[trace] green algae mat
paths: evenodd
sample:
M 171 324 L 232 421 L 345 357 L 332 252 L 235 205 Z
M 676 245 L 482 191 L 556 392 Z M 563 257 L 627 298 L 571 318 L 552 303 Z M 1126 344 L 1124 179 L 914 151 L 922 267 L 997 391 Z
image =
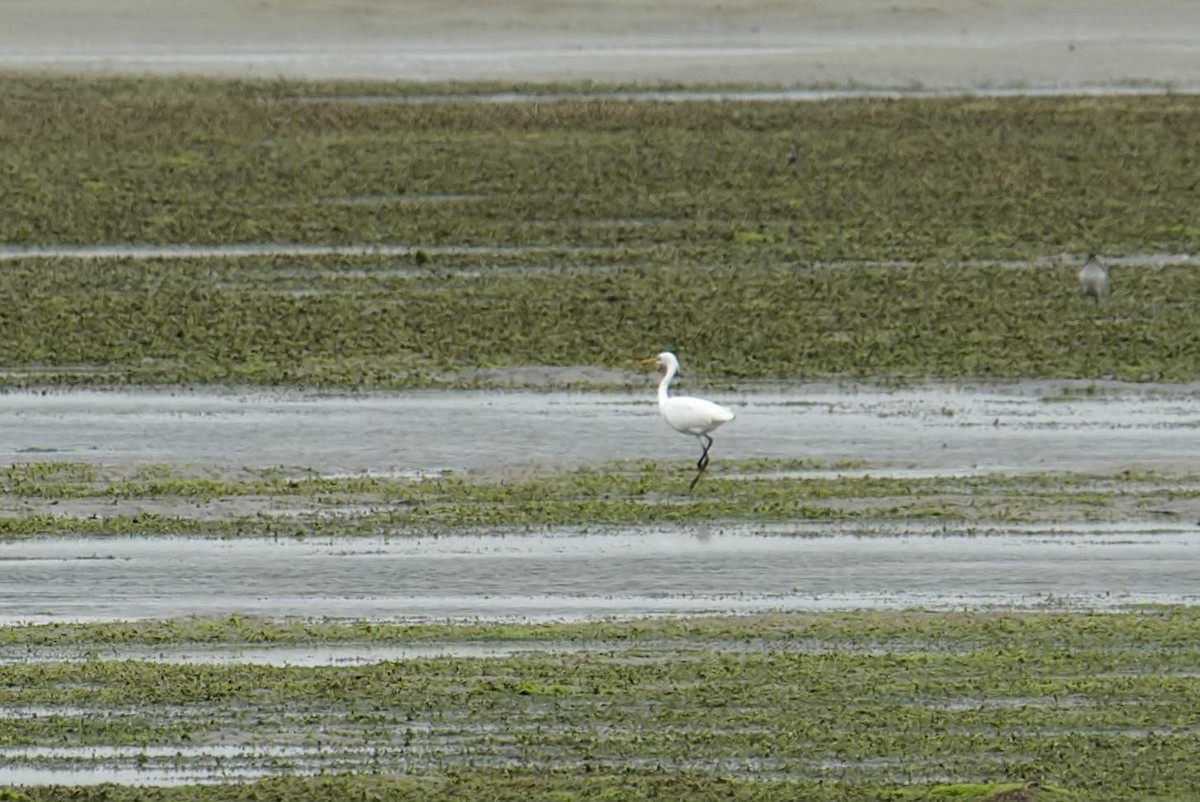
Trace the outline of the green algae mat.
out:
M 418 625 L 190 618 L 162 623 L 14 626 L 3 632 L 3 649 L 62 644 L 96 650 L 88 661 L 5 664 L 3 748 L 116 746 L 137 758 L 146 770 L 240 770 L 232 757 L 215 769 L 197 756 L 224 743 L 276 751 L 277 758 L 255 770 L 283 776 L 255 783 L 154 789 L 110 786 L 71 792 L 83 799 L 385 798 L 442 800 L 468 797 L 556 799 L 608 798 L 976 800 L 1034 778 L 1045 784 L 1045 799 L 1182 799 L 1200 783 L 1200 737 L 1195 726 L 1200 618 L 1193 608 L 1147 607 L 1124 613 L 893 612 L 793 614 L 548 624 Z M 446 655 L 347 666 L 194 665 L 127 659 L 111 650 L 165 643 L 196 646 L 329 643 L 443 645 Z M 66 769 L 73 764 L 51 749 L 22 762 Z M 455 648 L 505 646 L 497 656 L 460 656 Z M 29 788 L 27 799 L 55 798 L 56 789 Z
M 1200 513 L 1200 474 L 1124 470 L 1111 474 L 1055 473 L 955 475 L 914 478 L 886 475 L 836 475 L 837 468 L 809 460 L 726 460 L 711 467 L 695 493 L 687 489 L 694 470 L 686 459 L 669 464 L 621 462 L 563 472 L 527 468 L 518 475 L 481 477 L 457 474 L 412 478 L 360 475 L 329 477 L 312 470 L 274 468 L 229 470 L 211 467 L 150 465 L 128 468 L 69 462 L 31 462 L 0 469 L 0 541 L 27 537 L 75 536 L 344 537 L 364 536 L 413 537 L 453 533 L 484 536 L 561 527 L 591 528 L 702 524 L 840 522 L 878 525 L 881 534 L 899 522 L 954 523 L 965 533 L 1000 531 L 1005 525 L 1045 522 L 1143 522 L 1147 520 L 1184 520 Z M 820 468 L 832 472 L 827 476 L 796 473 Z
M 0 292 L 13 300 L 0 315 L 0 361 L 11 384 L 237 383 L 392 388 L 481 383 L 472 370 L 534 365 L 628 367 L 634 357 L 674 347 L 695 374 L 715 379 L 1111 377 L 1128 380 L 1188 381 L 1200 377 L 1199 276 L 1185 256 L 1200 245 L 1194 198 L 1200 97 L 848 100 L 817 103 L 622 101 L 589 97 L 503 104 L 472 101 L 472 87 L 437 87 L 441 100 L 414 102 L 412 86 L 47 79 L 0 77 L 0 145 L 7 177 L 0 188 Z M 1073 271 L 1088 251 L 1133 260 L 1113 267 L 1113 295 L 1098 307 L 1080 298 Z M 187 246 L 171 254 L 64 251 L 53 249 L 152 245 Z M 252 246 L 248 252 L 188 254 L 187 247 Z M 296 245 L 350 248 L 344 251 L 288 252 Z

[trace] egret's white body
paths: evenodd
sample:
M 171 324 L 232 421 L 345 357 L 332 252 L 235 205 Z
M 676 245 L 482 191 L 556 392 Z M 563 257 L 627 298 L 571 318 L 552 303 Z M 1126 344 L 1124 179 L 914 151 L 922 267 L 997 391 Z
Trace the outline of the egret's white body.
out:
M 654 358 L 642 360 L 640 364 L 654 362 L 665 370 L 658 386 L 657 399 L 660 413 L 667 424 L 679 432 L 695 436 L 699 439 L 703 450 L 700 459 L 697 463 L 698 472 L 691 484 L 692 488 L 708 465 L 708 454 L 713 442 L 711 432 L 735 417 L 734 411 L 705 399 L 686 396 L 669 396 L 669 385 L 680 369 L 677 357 L 672 352 L 661 352 Z
M 1092 297 L 1097 304 L 1108 292 L 1110 280 L 1108 271 L 1096 258 L 1094 254 L 1089 254 L 1078 273 L 1078 278 L 1083 294 Z

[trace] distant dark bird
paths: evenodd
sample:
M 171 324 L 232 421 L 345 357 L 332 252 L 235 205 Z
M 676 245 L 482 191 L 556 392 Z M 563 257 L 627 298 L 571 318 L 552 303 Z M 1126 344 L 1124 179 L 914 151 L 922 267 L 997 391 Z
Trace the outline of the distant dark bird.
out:
M 1011 789 L 986 797 L 984 802 L 1034 802 L 1035 799 L 1040 789 L 1040 781 L 1034 780 L 1026 783 L 1023 787 Z
M 1095 254 L 1089 254 L 1078 273 L 1079 284 L 1084 295 L 1092 297 L 1097 304 L 1108 293 L 1110 281 L 1108 270 L 1100 263 Z

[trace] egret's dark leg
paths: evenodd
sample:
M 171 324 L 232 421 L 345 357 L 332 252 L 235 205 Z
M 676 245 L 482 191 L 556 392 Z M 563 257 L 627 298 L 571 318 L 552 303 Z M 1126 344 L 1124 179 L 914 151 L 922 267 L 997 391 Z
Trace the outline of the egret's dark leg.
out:
M 703 433 L 697 436 L 700 439 L 702 447 L 702 454 L 697 463 L 698 470 L 703 471 L 709 463 L 709 451 L 713 443 L 713 439 L 707 433 Z
M 706 434 L 699 435 L 702 445 L 703 451 L 701 456 L 697 463 L 698 471 L 689 486 L 689 491 L 693 489 L 706 469 L 709 463 L 709 451 L 713 443 L 713 439 Z

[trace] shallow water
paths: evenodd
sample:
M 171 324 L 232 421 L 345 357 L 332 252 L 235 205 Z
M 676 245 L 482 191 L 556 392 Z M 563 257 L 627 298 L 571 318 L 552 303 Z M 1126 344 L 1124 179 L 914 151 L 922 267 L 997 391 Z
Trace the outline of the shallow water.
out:
M 800 87 L 780 90 L 744 89 L 707 90 L 683 89 L 559 93 L 527 91 L 468 94 L 381 95 L 336 95 L 296 98 L 297 103 L 336 103 L 358 105 L 414 105 L 456 103 L 471 103 L 509 105 L 587 100 L 617 102 L 775 102 L 808 103 L 860 99 L 925 99 L 955 97 L 1000 98 L 1031 97 L 1106 97 L 1160 95 L 1186 95 L 1200 93 L 1200 85 L 1178 85 L 1164 86 L 1120 84 L 1031 87 L 951 87 L 935 89 L 913 88 L 878 88 L 864 87 L 822 88 Z
M 698 443 L 669 429 L 658 417 L 653 401 L 653 380 L 646 377 L 643 388 L 629 393 L 461 391 L 346 396 L 280 392 L 136 391 L 9 392 L 0 395 L 0 462 L 67 460 L 112 464 L 195 464 L 236 467 L 303 466 L 327 472 L 475 470 L 510 471 L 525 466 L 598 466 L 619 459 L 657 459 L 690 465 L 698 455 Z M 915 469 L 956 473 L 1056 471 L 1107 472 L 1128 468 L 1194 471 L 1200 447 L 1200 401 L 1192 387 L 1051 382 L 1030 382 L 1003 386 L 930 385 L 893 390 L 854 385 L 811 385 L 761 391 L 707 391 L 703 394 L 733 407 L 738 417 L 716 433 L 712 459 L 757 457 L 866 462 L 880 470 Z
M 140 755 L 138 747 L 113 750 L 99 749 L 95 756 L 86 756 L 87 749 L 61 749 L 66 755 L 33 756 L 35 760 L 54 760 L 57 765 L 23 764 L 25 749 L 0 749 L 0 758 L 13 761 L 7 765 L 0 763 L 0 783 L 8 785 L 90 785 L 106 783 L 141 785 L 171 785 L 244 782 L 271 776 L 297 776 L 345 772 L 394 773 L 439 768 L 464 760 L 474 769 L 527 767 L 531 764 L 520 747 L 492 737 L 483 743 L 478 735 L 459 736 L 449 735 L 433 746 L 414 745 L 350 749 L 289 746 L 217 750 L 222 753 L 214 757 L 194 748 L 176 755 Z M 845 760 L 827 758 L 790 762 L 786 771 L 781 760 L 764 757 L 742 757 L 687 759 L 645 758 L 634 756 L 608 761 L 587 760 L 566 749 L 556 756 L 540 755 L 535 764 L 539 769 L 581 772 L 600 765 L 614 771 L 663 771 L 666 764 L 683 771 L 762 779 L 803 779 L 832 774 L 843 776 L 848 769 L 883 771 L 887 777 L 900 763 L 894 758 L 869 758 Z
M 33 259 L 124 259 L 138 260 L 251 258 L 256 257 L 389 256 L 415 256 L 420 250 L 432 255 L 513 255 L 613 251 L 613 247 L 579 248 L 568 246 L 423 246 L 387 243 L 367 243 L 346 245 L 283 243 L 241 243 L 236 244 L 194 245 L 186 244 L 164 245 L 93 245 L 71 246 L 0 246 L 0 262 Z
M 293 774 L 298 763 L 303 773 L 317 773 L 316 767 L 323 761 L 353 759 L 359 768 L 367 766 L 372 758 L 371 750 L 365 747 L 356 750 L 339 747 L 334 755 L 318 746 L 308 747 L 277 745 L 173 745 L 0 747 L 0 783 L 7 785 L 42 785 L 46 784 L 87 785 L 114 783 L 146 785 L 171 785 L 252 780 L 267 776 Z
M 419 251 L 431 256 L 535 256 L 568 253 L 599 254 L 626 253 L 627 247 L 599 245 L 572 246 L 568 245 L 433 245 L 371 242 L 346 244 L 311 243 L 245 242 L 220 244 L 171 244 L 165 245 L 127 244 L 15 246 L 0 244 L 0 262 L 39 259 L 113 259 L 136 260 L 272 258 L 277 257 L 362 257 L 379 256 L 414 257 Z M 1157 267 L 1191 263 L 1197 256 L 1189 253 L 1145 252 L 1102 257 L 1105 263 L 1125 267 Z M 401 195 L 348 197 L 279 202 L 276 206 L 407 204 L 421 202 Z M 1084 259 L 1084 254 L 1058 254 L 1019 260 L 958 260 L 957 264 L 984 267 L 1023 267 L 1031 265 L 1076 264 Z M 868 267 L 917 267 L 921 262 L 909 260 L 844 260 L 818 262 L 801 266 L 853 269 Z M 639 227 L 667 222 L 687 223 L 683 218 L 583 220 L 584 227 Z M 456 274 L 491 275 L 501 272 L 542 273 L 548 269 L 545 265 L 490 267 L 486 269 L 448 270 Z M 346 98 L 346 102 L 412 103 L 421 101 L 421 97 Z M 476 195 L 432 196 L 442 202 L 478 201 L 486 198 Z M 394 266 L 383 274 L 407 275 L 431 272 Z M 353 271 L 322 269 L 327 275 L 348 275 Z M 598 270 L 612 268 L 610 263 L 582 269 Z M 440 266 L 437 271 L 447 272 L 448 268 Z
M 1200 563 L 1194 560 L 1195 524 L 1025 527 L 987 536 L 898 526 L 892 537 L 863 536 L 881 530 L 807 524 L 765 527 L 640 529 L 603 534 L 564 532 L 512 536 L 369 539 L 330 542 L 153 538 L 28 540 L 0 545 L 0 563 L 7 582 L 0 603 L 0 622 L 103 621 L 203 615 L 338 617 L 400 620 L 489 619 L 545 620 L 654 615 L 799 610 L 1058 606 L 1096 610 L 1141 602 L 1195 603 L 1200 585 Z
M 539 653 L 561 654 L 588 651 L 593 645 L 558 641 L 482 642 L 457 641 L 431 644 L 383 643 L 331 645 L 310 643 L 297 646 L 249 646 L 212 644 L 198 647 L 193 644 L 183 647 L 167 645 L 119 645 L 97 648 L 93 643 L 83 649 L 70 647 L 23 647 L 18 651 L 8 652 L 0 646 L 0 663 L 55 662 L 76 662 L 95 659 L 132 660 L 174 665 L 217 665 L 222 664 L 307 667 L 369 664 L 390 661 L 438 658 L 500 658 L 522 654 Z M 11 711 L 0 709 L 0 719 L 16 717 Z

